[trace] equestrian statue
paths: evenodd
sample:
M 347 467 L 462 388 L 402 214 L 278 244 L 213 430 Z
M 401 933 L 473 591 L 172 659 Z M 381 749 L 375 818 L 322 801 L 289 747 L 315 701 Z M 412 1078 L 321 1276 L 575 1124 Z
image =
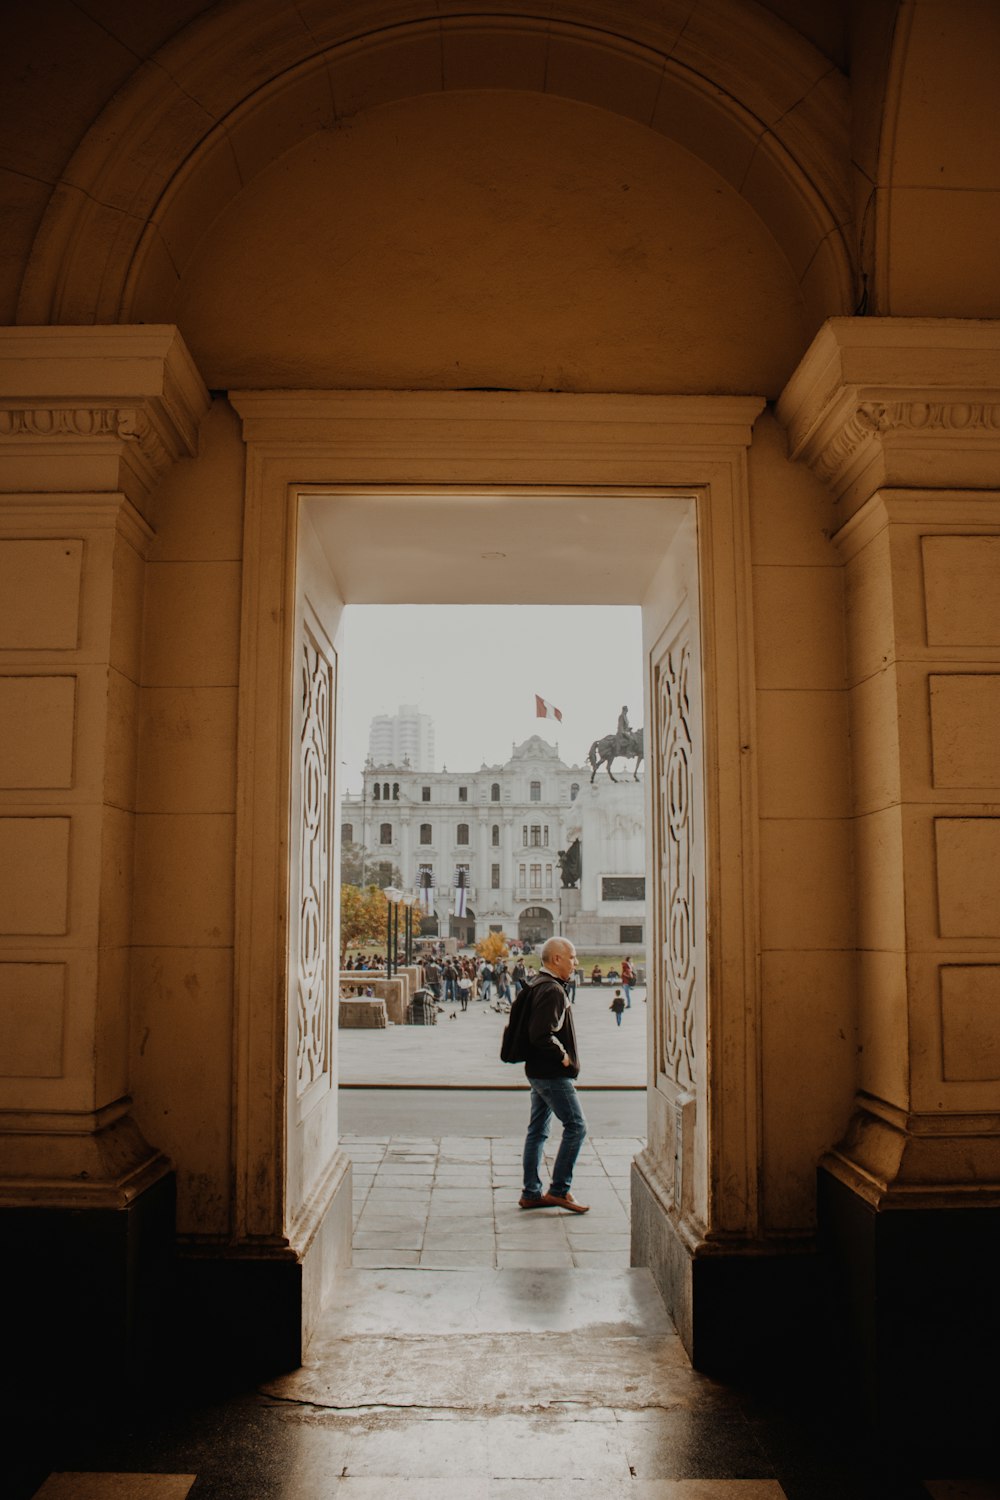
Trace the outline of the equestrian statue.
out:
M 643 727 L 633 730 L 629 724 L 627 706 L 623 705 L 615 733 L 593 742 L 588 753 L 588 760 L 592 767 L 591 784 L 595 779 L 598 769 L 604 764 L 611 780 L 617 782 L 612 770 L 612 762 L 616 757 L 629 758 L 635 756 L 633 779 L 638 781 L 638 769 L 644 758 Z

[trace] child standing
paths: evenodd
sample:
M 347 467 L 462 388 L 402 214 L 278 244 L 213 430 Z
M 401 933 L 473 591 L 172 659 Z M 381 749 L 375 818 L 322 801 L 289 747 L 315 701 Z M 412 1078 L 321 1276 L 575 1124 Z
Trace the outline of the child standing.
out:
M 621 989 L 615 989 L 614 997 L 609 1008 L 615 1013 L 616 1020 L 616 1024 L 620 1027 L 624 1010 L 626 1008 Z

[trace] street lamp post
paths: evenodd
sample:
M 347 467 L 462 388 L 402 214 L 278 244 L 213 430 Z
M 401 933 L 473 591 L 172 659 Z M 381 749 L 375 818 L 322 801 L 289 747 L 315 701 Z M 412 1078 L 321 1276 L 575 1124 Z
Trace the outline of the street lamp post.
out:
M 405 908 L 404 931 L 404 961 L 407 966 L 412 963 L 412 929 L 413 907 L 415 897 L 412 892 L 408 892 L 403 895 L 402 900 Z
M 403 894 L 399 889 L 389 885 L 384 891 L 387 902 L 387 945 L 386 978 L 392 978 L 395 966 L 396 952 L 396 945 L 398 938 L 398 906 Z

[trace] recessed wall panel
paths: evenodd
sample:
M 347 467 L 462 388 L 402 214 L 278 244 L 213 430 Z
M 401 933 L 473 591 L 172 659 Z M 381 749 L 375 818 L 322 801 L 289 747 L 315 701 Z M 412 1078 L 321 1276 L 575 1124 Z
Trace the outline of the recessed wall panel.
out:
M 944 1077 L 946 1081 L 963 1082 L 1000 1080 L 1000 965 L 947 965 L 940 970 L 940 986 Z
M 0 789 L 60 789 L 72 786 L 73 764 L 75 677 L 2 676 L 0 682 Z
M 58 963 L 4 963 L 0 964 L 0 1077 L 60 1077 L 63 1071 L 63 1043 L 65 992 L 65 965 Z
M 1000 936 L 1000 818 L 980 818 L 935 819 L 935 838 L 937 858 L 937 887 L 940 933 L 942 937 L 970 937 L 983 938 Z
M 2 817 L 0 821 L 0 936 L 59 935 L 67 931 L 68 890 L 69 818 Z
M 933 773 L 935 789 L 1000 788 L 1000 674 L 978 674 L 944 674 L 931 676 L 929 683 Z
M 993 647 L 1000 644 L 1000 536 L 928 536 L 923 538 L 923 557 L 927 642 L 933 646 Z
M 56 540 L 0 540 L 0 650 L 74 650 L 78 643 L 80 589 L 83 543 L 79 539 Z

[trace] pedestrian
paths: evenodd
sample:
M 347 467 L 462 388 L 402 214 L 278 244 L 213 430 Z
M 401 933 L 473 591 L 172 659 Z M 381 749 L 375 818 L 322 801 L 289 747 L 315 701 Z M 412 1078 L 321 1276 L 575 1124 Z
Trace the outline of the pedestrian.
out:
M 493 978 L 493 969 L 491 965 L 488 961 L 484 961 L 481 969 L 479 978 L 480 982 L 480 998 L 484 1001 L 489 1001 L 491 986 Z
M 457 998 L 457 981 L 458 973 L 454 960 L 448 959 L 444 964 L 442 972 L 444 983 L 444 1003 L 454 1003 Z
M 472 980 L 465 971 L 457 981 L 457 985 L 462 1011 L 465 1012 L 468 1008 L 469 998 L 472 987 Z
M 565 989 L 577 961 L 573 945 L 568 939 L 553 936 L 541 948 L 541 969 L 526 987 L 531 1008 L 525 1073 L 531 1089 L 531 1107 L 523 1154 L 523 1190 L 518 1204 L 523 1210 L 557 1206 L 580 1214 L 590 1207 L 577 1201 L 570 1192 L 574 1168 L 588 1130 L 574 1083 L 581 1070 L 572 1014 Z M 548 1192 L 543 1192 L 540 1175 L 543 1153 L 553 1113 L 564 1127 Z
M 626 956 L 623 961 L 621 973 L 621 981 L 625 996 L 626 1008 L 631 1008 L 631 989 L 636 981 L 635 970 L 631 964 L 630 957 Z
M 622 995 L 621 989 L 616 989 L 613 1000 L 609 1008 L 615 1015 L 617 1025 L 620 1027 L 623 1013 L 626 1007 L 626 1003 Z
M 514 986 L 515 996 L 519 993 L 527 981 L 527 974 L 526 967 L 522 959 L 519 955 L 512 971 L 512 978 Z

